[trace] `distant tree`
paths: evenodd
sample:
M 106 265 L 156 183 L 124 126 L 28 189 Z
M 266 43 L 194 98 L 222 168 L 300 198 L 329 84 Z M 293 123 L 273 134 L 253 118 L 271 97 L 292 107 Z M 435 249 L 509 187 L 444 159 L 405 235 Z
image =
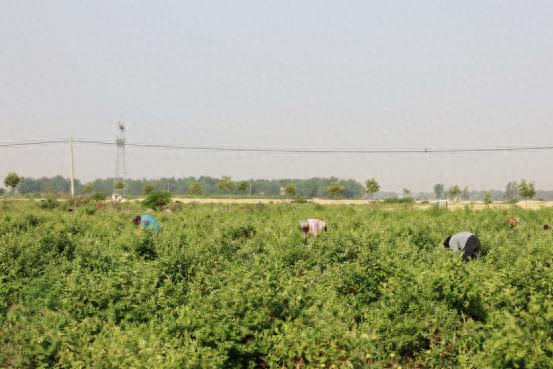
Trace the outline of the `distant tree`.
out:
M 526 199 L 526 210 L 528 207 L 528 199 L 532 199 L 536 194 L 536 192 L 535 187 L 533 182 L 528 182 L 524 179 L 522 179 L 519 184 L 518 187 L 518 192 L 522 197 Z
M 188 193 L 193 196 L 200 196 L 203 194 L 203 190 L 201 185 L 199 182 L 195 181 L 193 182 L 192 182 L 188 188 Z
M 231 192 L 234 188 L 234 184 L 230 176 L 223 176 L 219 181 L 217 184 L 218 189 L 223 192 L 226 192 L 228 195 L 229 201 L 230 199 L 230 194 Z
M 5 186 L 10 187 L 12 195 L 16 194 L 15 193 L 15 190 L 19 183 L 20 183 L 21 179 L 15 172 L 9 172 L 5 178 L 4 181 Z
M 411 194 L 412 194 L 410 189 L 406 188 L 403 188 L 402 193 L 403 193 L 403 197 L 406 198 L 411 198 Z
M 371 178 L 365 181 L 365 192 L 371 197 L 376 193 L 380 191 L 380 186 L 378 182 L 373 178 Z
M 292 197 L 296 196 L 297 191 L 296 184 L 292 182 L 289 182 L 284 188 L 284 192 L 287 197 Z
M 152 184 L 148 183 L 146 183 L 145 185 L 144 183 L 143 190 L 144 194 L 147 195 L 154 191 L 154 186 Z
M 82 190 L 83 194 L 87 195 L 87 196 L 91 194 L 93 191 L 93 187 L 91 183 L 86 183 Z
M 517 199 L 518 195 L 518 183 L 515 181 L 511 181 L 513 182 L 508 182 L 506 186 L 505 193 L 504 197 L 506 201 L 512 201 Z
M 465 186 L 462 192 L 461 197 L 464 200 L 470 200 L 470 194 L 469 190 L 467 186 Z
M 125 184 L 121 181 L 120 181 L 116 183 L 115 188 L 116 189 L 121 190 L 125 188 Z
M 333 181 L 327 188 L 326 191 L 333 199 L 340 195 L 341 195 L 344 193 L 344 189 L 337 181 Z
M 154 191 L 149 194 L 146 197 L 143 201 L 143 205 L 149 208 L 155 209 L 159 209 L 162 208 L 168 204 L 171 200 L 171 194 L 168 192 L 158 192 Z
M 450 187 L 447 192 L 450 199 L 452 200 L 458 197 L 462 192 L 457 184 L 454 186 Z
M 0 196 L 3 196 L 5 192 L 6 191 L 2 188 L 0 188 Z
M 434 192 L 436 196 L 437 199 L 442 199 L 443 196 L 445 191 L 445 185 L 441 183 L 439 183 L 434 186 Z
M 245 193 L 247 191 L 249 184 L 247 181 L 241 181 L 237 184 L 237 188 L 241 193 Z
M 488 190 L 487 192 L 484 192 L 483 198 L 483 202 L 486 206 L 487 207 L 492 203 L 491 194 Z

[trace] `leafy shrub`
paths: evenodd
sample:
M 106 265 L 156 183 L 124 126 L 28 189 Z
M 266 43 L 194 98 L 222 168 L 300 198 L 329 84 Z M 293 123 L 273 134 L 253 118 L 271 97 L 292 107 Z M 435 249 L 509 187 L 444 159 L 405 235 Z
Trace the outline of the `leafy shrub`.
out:
M 145 207 L 153 209 L 159 209 L 165 206 L 170 203 L 171 199 L 171 194 L 167 192 L 159 192 L 155 191 L 148 194 L 142 203 Z
M 45 199 L 43 199 L 41 200 L 39 205 L 41 209 L 50 210 L 56 209 L 56 208 L 60 207 L 61 204 L 60 203 L 55 197 L 50 196 Z
M 415 202 L 415 200 L 411 197 L 405 197 L 401 198 L 395 197 L 390 197 L 385 199 L 382 201 L 386 204 L 411 204 Z
M 256 229 L 251 225 L 241 225 L 243 226 L 234 227 L 230 229 L 229 228 L 228 235 L 229 235 L 231 239 L 236 240 L 242 238 L 249 238 L 256 234 Z
M 102 201 L 106 200 L 107 197 L 108 199 L 108 194 L 104 192 L 94 192 L 91 196 L 90 198 L 94 201 Z
M 137 239 L 133 242 L 132 247 L 133 251 L 137 253 L 140 256 L 147 260 L 155 259 L 157 255 L 154 238 L 152 232 L 145 231 L 142 237 Z

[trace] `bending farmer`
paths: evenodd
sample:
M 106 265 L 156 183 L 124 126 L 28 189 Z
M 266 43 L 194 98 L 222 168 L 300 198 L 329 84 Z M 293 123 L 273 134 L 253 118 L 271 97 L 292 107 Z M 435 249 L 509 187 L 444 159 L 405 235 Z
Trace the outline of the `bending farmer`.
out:
M 300 229 L 304 235 L 310 234 L 315 237 L 317 237 L 318 233 L 321 232 L 326 231 L 327 229 L 326 223 L 324 221 L 317 219 L 309 219 L 301 221 L 300 222 Z
M 462 252 L 462 258 L 464 261 L 468 261 L 470 257 L 472 259 L 477 258 L 481 246 L 479 238 L 472 233 L 468 232 L 461 232 L 447 238 L 444 242 L 444 247 L 449 248 L 455 252 Z
M 160 231 L 160 227 L 159 223 L 150 215 L 146 214 L 141 216 L 137 216 L 133 219 L 133 223 L 138 226 L 138 225 L 142 224 L 145 229 L 153 230 L 156 234 Z

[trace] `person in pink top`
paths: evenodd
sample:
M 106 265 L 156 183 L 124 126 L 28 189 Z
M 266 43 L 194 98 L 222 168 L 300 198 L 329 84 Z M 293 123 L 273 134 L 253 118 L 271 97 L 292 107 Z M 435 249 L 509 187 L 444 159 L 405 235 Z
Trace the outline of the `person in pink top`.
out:
M 306 235 L 310 234 L 315 237 L 317 237 L 318 233 L 322 232 L 327 230 L 327 226 L 325 222 L 321 220 L 312 218 L 308 219 L 300 222 L 300 229 L 304 235 Z

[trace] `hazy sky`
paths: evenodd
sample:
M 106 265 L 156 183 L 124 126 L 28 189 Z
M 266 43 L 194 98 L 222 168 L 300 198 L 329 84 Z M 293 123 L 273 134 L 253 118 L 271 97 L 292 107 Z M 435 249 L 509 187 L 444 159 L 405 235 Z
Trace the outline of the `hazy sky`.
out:
M 127 122 L 129 141 L 230 146 L 355 148 L 458 147 L 553 144 L 553 2 L 549 1 L 236 1 L 3 1 L 0 10 L 0 142 L 74 136 L 105 139 L 114 137 L 118 119 Z M 535 180 L 538 188 L 553 189 L 553 151 L 525 153 L 372 156 L 362 155 L 308 155 L 180 152 L 128 149 L 128 176 L 135 177 L 230 175 L 237 179 L 326 176 L 362 179 L 375 176 L 387 190 L 398 190 L 405 186 L 417 191 L 430 190 L 435 182 L 465 185 L 475 189 L 503 188 L 507 181 L 523 177 Z M 36 148 L 0 149 L 0 175 L 12 169 L 25 176 L 68 175 L 68 151 L 65 145 Z M 115 148 L 76 146 L 76 176 L 82 179 L 113 176 Z

